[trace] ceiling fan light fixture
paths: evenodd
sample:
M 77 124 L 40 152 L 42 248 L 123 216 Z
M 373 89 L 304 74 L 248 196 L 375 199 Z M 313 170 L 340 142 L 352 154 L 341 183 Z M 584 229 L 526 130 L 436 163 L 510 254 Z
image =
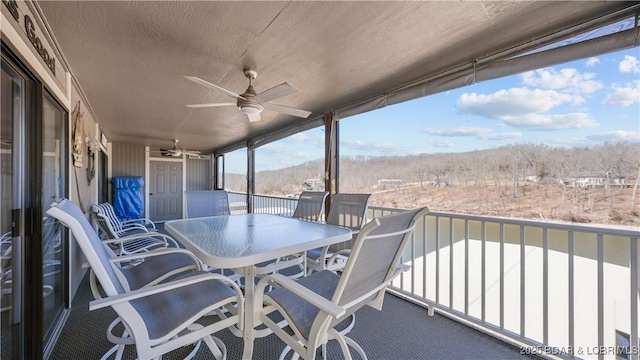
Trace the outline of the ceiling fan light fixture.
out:
M 256 104 L 244 104 L 238 108 L 242 111 L 242 112 L 246 114 L 250 114 L 261 113 L 264 109 L 262 105 Z

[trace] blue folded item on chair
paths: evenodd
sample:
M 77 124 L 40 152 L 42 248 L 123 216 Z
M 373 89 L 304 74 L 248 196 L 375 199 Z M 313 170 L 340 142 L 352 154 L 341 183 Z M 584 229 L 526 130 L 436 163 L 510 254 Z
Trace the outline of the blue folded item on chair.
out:
M 143 195 L 144 177 L 114 177 L 111 181 L 114 188 L 114 201 L 113 206 L 116 214 L 121 221 L 143 217 L 144 209 L 144 199 Z

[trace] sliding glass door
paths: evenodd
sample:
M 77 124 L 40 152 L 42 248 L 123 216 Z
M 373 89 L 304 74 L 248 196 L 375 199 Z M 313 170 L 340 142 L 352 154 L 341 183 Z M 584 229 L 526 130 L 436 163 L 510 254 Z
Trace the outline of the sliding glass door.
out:
M 67 303 L 66 244 L 64 234 L 57 222 L 53 222 L 44 212 L 54 200 L 66 195 L 66 112 L 20 64 L 19 60 L 3 44 L 1 69 L 0 172 L 0 337 L 0 359 L 41 359 L 47 346 L 53 338 Z

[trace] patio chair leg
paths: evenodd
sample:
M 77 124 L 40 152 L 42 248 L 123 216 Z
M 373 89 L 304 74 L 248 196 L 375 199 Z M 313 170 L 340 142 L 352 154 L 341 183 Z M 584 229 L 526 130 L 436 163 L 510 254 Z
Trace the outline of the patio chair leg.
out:
M 288 344 L 283 350 L 280 355 L 279 360 L 284 360 L 287 354 L 292 350 L 290 346 Z
M 358 344 L 352 339 L 346 336 L 344 336 L 346 343 L 354 349 L 356 350 L 356 351 L 360 356 L 362 360 L 367 360 L 367 357 L 364 351 L 359 344 Z
M 352 345 L 357 352 L 366 360 L 366 356 L 360 346 L 352 340 L 346 337 L 341 335 L 334 329 L 330 329 L 328 332 L 329 335 L 338 342 L 340 346 L 344 356 L 344 360 L 352 360 L 351 353 L 350 355 L 349 345 Z
M 221 340 L 216 337 L 208 336 L 203 338 L 203 339 L 207 345 L 214 356 L 216 360 L 226 360 L 227 356 L 227 350 L 225 344 Z

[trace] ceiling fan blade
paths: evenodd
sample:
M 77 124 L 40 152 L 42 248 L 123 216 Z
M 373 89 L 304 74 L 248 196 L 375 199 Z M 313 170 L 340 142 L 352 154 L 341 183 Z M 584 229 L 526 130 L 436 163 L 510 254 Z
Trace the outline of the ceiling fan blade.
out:
M 199 151 L 193 151 L 187 150 L 183 150 L 182 153 L 186 155 L 199 155 L 202 153 Z
M 261 120 L 261 116 L 260 113 L 247 113 L 248 118 L 250 122 L 256 122 Z
M 223 88 L 206 81 L 194 76 L 182 76 L 185 78 L 191 81 L 209 88 L 212 89 L 222 92 L 225 94 L 234 98 L 238 98 L 245 99 L 239 95 L 232 92 Z
M 212 107 L 231 106 L 236 106 L 236 103 L 209 103 L 205 104 L 196 104 L 186 105 L 187 107 L 194 108 L 203 108 Z
M 263 105 L 265 109 L 282 113 L 299 117 L 303 118 L 307 118 L 311 113 L 311 112 L 304 110 L 292 108 L 280 105 L 268 103 L 264 103 Z
M 267 102 L 281 97 L 299 92 L 298 90 L 287 82 L 284 83 L 263 91 L 255 96 L 264 102 Z

